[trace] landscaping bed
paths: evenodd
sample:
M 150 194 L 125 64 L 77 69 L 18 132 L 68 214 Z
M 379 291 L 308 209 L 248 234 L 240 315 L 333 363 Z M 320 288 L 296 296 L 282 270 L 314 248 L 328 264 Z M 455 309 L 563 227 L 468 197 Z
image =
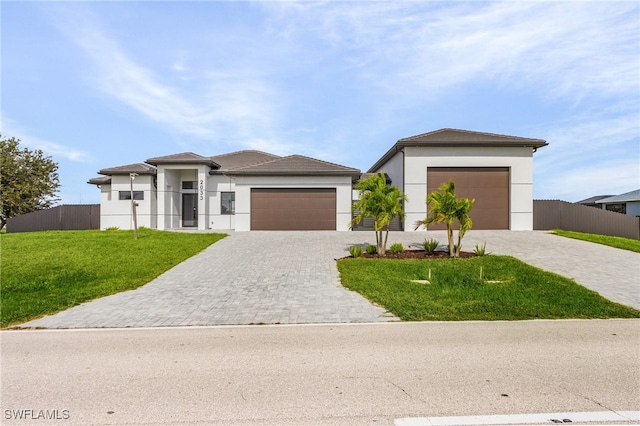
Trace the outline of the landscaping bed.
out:
M 396 259 L 429 259 L 450 258 L 449 253 L 445 251 L 436 251 L 429 253 L 423 250 L 406 250 L 399 253 L 394 253 L 387 251 L 385 255 L 381 256 L 377 254 L 362 253 L 361 258 L 373 258 Z M 476 257 L 476 253 L 462 251 L 458 254 L 460 258 Z

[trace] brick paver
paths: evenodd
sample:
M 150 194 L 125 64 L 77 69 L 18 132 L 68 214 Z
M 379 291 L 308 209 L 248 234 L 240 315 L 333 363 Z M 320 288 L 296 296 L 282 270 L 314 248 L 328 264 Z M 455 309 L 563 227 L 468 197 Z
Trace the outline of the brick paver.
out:
M 334 259 L 347 256 L 350 245 L 374 243 L 373 232 L 249 232 L 234 233 L 140 288 L 95 300 L 54 315 L 25 323 L 23 327 L 69 328 L 102 327 L 192 326 L 200 325 L 370 322 L 398 320 L 383 309 L 373 305 L 358 294 L 344 289 L 340 284 Z M 475 245 L 486 241 L 488 251 L 498 254 L 509 254 L 535 266 L 566 276 L 616 302 L 640 308 L 640 254 L 556 236 L 540 231 L 472 231 L 463 240 L 463 249 L 471 251 Z M 446 241 L 444 230 L 414 233 L 392 233 L 388 243 L 401 242 L 406 246 L 419 244 L 426 238 L 437 238 L 443 245 Z
M 305 232 L 252 232 L 248 233 L 235 233 L 211 246 L 204 251 L 170 270 L 143 287 L 95 300 L 54 315 L 23 324 L 28 327 L 65 328 L 106 327 L 189 326 L 239 324 L 316 323 L 372 322 L 398 320 L 383 309 L 373 305 L 357 293 L 347 290 L 340 285 L 334 258 L 346 256 L 348 248 L 339 233 Z

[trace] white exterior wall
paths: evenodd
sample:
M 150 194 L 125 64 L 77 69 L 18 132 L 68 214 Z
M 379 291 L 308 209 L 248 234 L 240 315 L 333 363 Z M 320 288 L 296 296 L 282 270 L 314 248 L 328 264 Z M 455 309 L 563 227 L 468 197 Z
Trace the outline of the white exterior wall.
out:
M 236 200 L 235 231 L 250 231 L 251 193 L 251 188 L 336 188 L 336 231 L 348 231 L 351 218 L 352 190 L 352 182 L 349 176 L 303 176 L 295 177 L 289 176 L 285 177 L 279 176 L 241 176 L 236 178 L 235 186 Z
M 123 230 L 133 229 L 133 221 L 131 200 L 119 200 L 119 191 L 130 192 L 131 188 L 129 175 L 115 175 L 111 177 L 111 184 L 101 185 L 101 213 L 100 228 L 104 230 L 111 227 L 116 227 Z M 137 210 L 137 223 L 139 227 L 144 226 L 150 228 L 156 228 L 156 210 L 157 194 L 153 182 L 153 176 L 149 175 L 138 175 L 133 182 L 133 191 L 144 191 L 144 200 L 134 200 L 138 203 Z
M 157 191 L 158 195 L 157 208 L 157 229 L 162 230 L 180 228 L 180 209 L 181 202 L 180 195 L 181 185 L 180 181 L 182 173 L 178 170 L 173 170 L 169 168 L 159 167 L 157 171 Z
M 208 175 L 209 169 L 206 165 L 181 165 L 160 165 L 157 169 L 158 201 L 157 205 L 158 229 L 178 229 L 182 228 L 182 193 L 194 193 L 198 195 L 198 224 L 197 229 L 202 230 L 208 229 L 209 204 L 207 198 Z M 182 181 L 197 181 L 197 189 L 182 189 Z
M 404 225 L 406 231 L 413 231 L 413 224 L 419 220 L 423 220 L 426 216 L 427 178 L 427 167 L 510 167 L 510 230 L 533 230 L 533 148 L 521 147 L 480 147 L 476 148 L 466 147 L 405 147 L 404 191 L 409 200 L 405 203 L 406 218 Z M 389 174 L 387 167 L 389 162 L 379 169 L 384 170 Z M 399 156 L 395 155 L 392 160 Z M 393 170 L 393 166 L 388 169 Z
M 229 176 L 219 175 L 208 176 L 207 187 L 207 202 L 209 214 L 208 217 L 208 225 L 209 229 L 220 230 L 235 230 L 235 214 L 221 214 L 221 192 L 235 192 L 235 180 Z

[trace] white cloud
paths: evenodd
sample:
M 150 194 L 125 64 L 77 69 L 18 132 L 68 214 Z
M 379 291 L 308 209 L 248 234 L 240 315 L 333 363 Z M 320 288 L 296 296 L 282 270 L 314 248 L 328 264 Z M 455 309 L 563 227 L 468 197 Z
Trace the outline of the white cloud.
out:
M 597 163 L 575 167 L 569 170 L 561 171 L 549 176 L 536 174 L 534 184 L 535 190 L 534 199 L 559 199 L 574 202 L 598 195 L 616 195 L 640 188 L 640 176 L 637 159 L 630 158 L 618 160 L 605 160 Z
M 228 142 L 238 139 L 268 134 L 277 119 L 276 102 L 271 100 L 281 98 L 274 89 L 263 80 L 258 72 L 251 69 L 230 69 L 214 73 L 195 71 L 186 65 L 183 59 L 177 59 L 167 68 L 178 75 L 184 85 L 176 85 L 168 82 L 171 78 L 143 65 L 137 61 L 113 38 L 100 28 L 99 20 L 87 13 L 81 16 L 58 18 L 60 28 L 83 50 L 95 67 L 89 79 L 103 92 L 139 112 L 149 119 L 183 135 L 195 136 L 204 139 Z M 73 20 L 73 25 L 64 25 L 68 20 Z
M 358 60 L 353 62 L 361 73 L 404 100 L 423 98 L 415 89 L 419 86 L 431 96 L 449 87 L 474 81 L 489 81 L 500 86 L 524 87 L 534 83 L 540 87 L 540 98 L 569 97 L 578 100 L 591 96 L 601 97 L 624 94 L 631 90 L 638 90 L 637 44 L 640 37 L 637 27 L 640 12 L 636 2 L 566 2 L 479 2 L 457 3 L 423 2 L 345 2 L 314 4 L 277 3 L 273 8 L 288 32 L 303 36 L 311 31 L 330 46 L 339 46 L 354 52 Z
M 550 144 L 534 155 L 536 197 L 566 199 L 573 201 L 601 194 L 616 194 L 640 187 L 640 147 L 638 139 L 640 132 L 640 123 L 638 115 L 632 111 L 617 111 L 617 114 L 593 113 L 575 117 L 570 120 L 549 124 L 537 130 Z
M 34 149 L 42 150 L 45 155 L 56 157 L 61 157 L 76 162 L 86 162 L 89 158 L 87 151 L 80 150 L 58 143 L 32 135 L 30 130 L 10 118 L 3 115 L 1 118 L 2 133 L 3 137 L 14 137 L 20 140 L 21 145 Z

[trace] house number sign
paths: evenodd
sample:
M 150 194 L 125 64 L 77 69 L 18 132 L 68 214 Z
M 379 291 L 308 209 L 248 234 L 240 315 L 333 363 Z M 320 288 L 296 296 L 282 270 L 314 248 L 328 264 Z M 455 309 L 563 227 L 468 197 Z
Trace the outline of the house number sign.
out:
M 199 199 L 202 200 L 204 199 L 204 180 L 200 180 L 199 183 Z

